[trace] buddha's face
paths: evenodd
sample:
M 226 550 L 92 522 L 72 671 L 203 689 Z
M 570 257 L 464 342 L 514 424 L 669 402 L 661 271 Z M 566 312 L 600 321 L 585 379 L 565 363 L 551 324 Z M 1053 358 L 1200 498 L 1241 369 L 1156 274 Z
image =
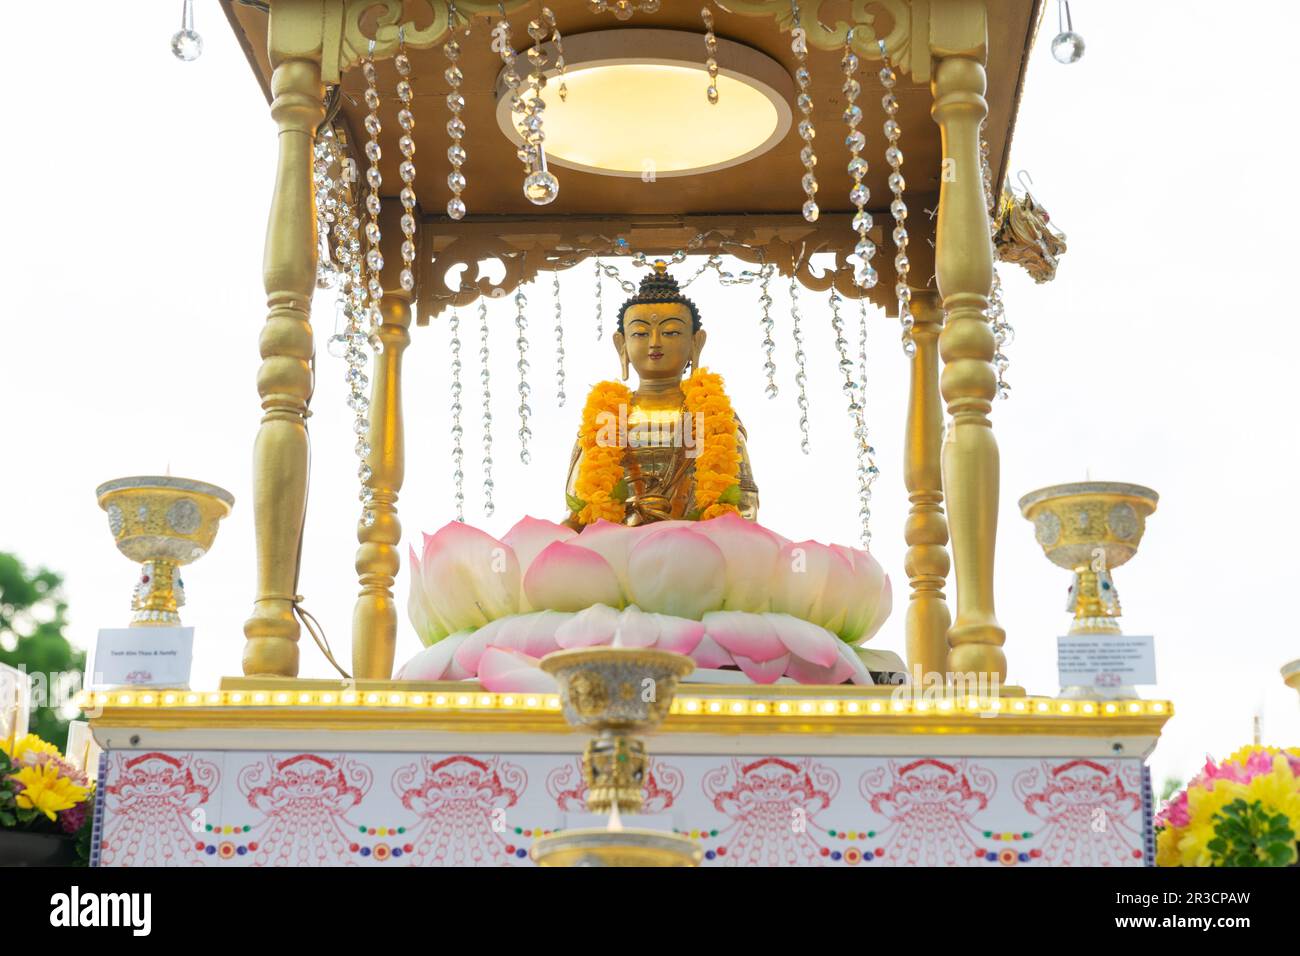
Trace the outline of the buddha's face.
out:
M 692 319 L 690 309 L 682 303 L 639 303 L 629 307 L 624 315 L 623 332 L 614 336 L 614 343 L 621 355 L 625 354 L 640 379 L 680 378 L 686 366 L 704 345 L 704 330 L 692 331 Z

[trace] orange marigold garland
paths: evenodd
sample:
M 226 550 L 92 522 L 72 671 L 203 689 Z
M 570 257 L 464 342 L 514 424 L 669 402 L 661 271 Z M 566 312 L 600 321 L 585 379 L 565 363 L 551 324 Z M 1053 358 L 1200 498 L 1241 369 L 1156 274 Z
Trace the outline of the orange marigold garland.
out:
M 568 503 L 580 523 L 587 526 L 602 518 L 619 524 L 623 521 L 625 509 L 623 503 L 627 495 L 622 463 L 624 449 L 618 442 L 617 426 L 620 408 L 630 405 L 631 391 L 621 383 L 605 381 L 597 384 L 590 392 L 584 409 L 579 438 L 582 456 L 575 485 L 576 495 Z M 600 439 L 602 431 L 608 434 L 611 419 L 614 424 L 615 444 L 602 443 Z
M 700 450 L 695 460 L 695 507 L 688 517 L 705 520 L 728 513 L 737 513 L 740 494 L 738 481 L 740 458 L 735 417 L 720 376 L 701 368 L 682 383 L 689 426 L 693 428 L 699 414 L 703 420 L 703 434 L 694 436 Z M 632 394 L 626 386 L 615 382 L 601 382 L 592 389 L 585 404 L 579 438 L 582 455 L 574 490 L 567 503 L 581 525 L 591 524 L 602 518 L 615 523 L 623 522 L 628 491 L 624 475 L 622 445 L 602 443 L 600 437 L 619 421 L 620 409 L 631 405 Z
M 703 436 L 695 436 L 700 443 L 700 452 L 695 460 L 695 504 L 699 520 L 706 520 L 728 513 L 738 513 L 737 505 L 740 499 L 739 478 L 740 457 L 736 433 L 737 428 L 733 409 L 724 389 L 722 376 L 701 368 L 696 370 L 684 384 L 685 410 L 693 427 L 697 415 L 703 416 Z

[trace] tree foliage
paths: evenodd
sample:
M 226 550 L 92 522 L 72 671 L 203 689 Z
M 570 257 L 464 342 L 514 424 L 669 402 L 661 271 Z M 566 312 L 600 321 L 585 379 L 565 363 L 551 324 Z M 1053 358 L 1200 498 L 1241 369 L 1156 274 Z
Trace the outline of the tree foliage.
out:
M 17 557 L 0 551 L 0 663 L 23 668 L 43 685 L 44 699 L 38 698 L 30 716 L 29 731 L 61 748 L 65 745 L 69 722 L 62 712 L 77 684 L 68 676 L 84 674 L 86 653 L 72 646 L 65 636 L 67 606 L 63 593 L 61 576 L 47 569 L 29 571 Z

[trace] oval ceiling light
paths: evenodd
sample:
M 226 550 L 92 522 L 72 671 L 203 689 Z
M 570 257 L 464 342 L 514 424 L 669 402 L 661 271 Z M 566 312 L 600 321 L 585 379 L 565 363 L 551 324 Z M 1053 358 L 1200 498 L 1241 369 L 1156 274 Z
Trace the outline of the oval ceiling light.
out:
M 611 176 L 632 177 L 676 177 L 716 171 L 743 163 L 773 148 L 785 137 L 792 124 L 793 83 L 781 64 L 757 50 L 718 38 L 719 103 L 710 105 L 705 92 L 709 82 L 702 35 L 685 31 L 627 28 L 564 37 L 566 100 L 560 100 L 554 67 L 548 68 L 543 118 L 547 164 Z M 496 86 L 498 124 L 516 146 L 523 142 L 509 107 L 510 93 L 529 96 L 526 76 L 517 91 L 511 91 L 499 74 Z M 548 63 L 555 61 L 554 47 L 547 42 Z M 519 71 L 527 71 L 527 61 L 521 49 Z

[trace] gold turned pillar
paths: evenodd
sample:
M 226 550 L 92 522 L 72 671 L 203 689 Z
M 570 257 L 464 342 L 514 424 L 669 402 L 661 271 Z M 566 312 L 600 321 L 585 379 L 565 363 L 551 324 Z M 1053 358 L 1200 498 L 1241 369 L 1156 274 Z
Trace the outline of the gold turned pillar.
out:
M 981 177 L 979 130 L 988 108 L 984 95 L 986 85 L 982 45 L 971 55 L 948 53 L 939 57 L 934 71 L 932 116 L 941 129 L 943 160 L 936 243 L 936 278 L 946 319 L 938 344 L 943 363 L 941 390 L 951 421 L 942 451 L 943 488 L 946 496 L 956 582 L 956 618 L 948 633 L 948 672 L 1002 682 L 1006 681 L 1005 634 L 995 617 L 993 576 L 999 488 L 999 453 L 988 415 L 996 392 L 995 340 L 985 314 L 992 281 L 992 247 Z M 966 10 L 982 13 L 982 4 L 971 4 Z
M 357 679 L 389 679 L 393 672 L 398 614 L 392 589 L 400 564 L 401 526 L 395 506 L 404 480 L 404 432 L 401 396 L 401 368 L 403 353 L 409 344 L 414 294 L 402 291 L 398 279 L 400 268 L 400 205 L 392 198 L 386 200 L 381 221 L 385 267 L 380 277 L 385 290 L 381 305 L 382 321 L 379 334 L 384 346 L 372 369 L 369 442 L 372 450 L 368 460 L 372 473 L 368 485 L 374 495 L 370 507 L 376 519 L 370 527 L 359 521 L 357 532 L 359 544 L 354 564 L 361 588 L 353 613 L 352 646 L 352 676 Z
M 942 326 L 942 311 L 936 293 L 914 290 L 911 305 L 915 351 L 911 358 L 911 377 L 904 452 L 904 478 L 911 506 L 905 527 L 906 552 L 905 567 L 911 590 L 905 625 L 908 668 L 914 679 L 924 680 L 931 674 L 943 675 L 947 672 L 948 639 L 951 617 L 943 590 L 950 567 L 947 523 L 943 510 L 941 459 L 943 413 L 940 399 L 938 341 Z
M 244 626 L 243 672 L 247 675 L 297 676 L 299 626 L 293 611 L 306 504 L 308 468 L 308 439 L 305 420 L 314 385 L 311 364 L 314 350 L 309 309 L 316 282 L 317 243 L 312 174 L 314 132 L 325 115 L 319 62 L 293 58 L 278 63 L 272 77 L 272 116 L 278 126 L 279 154 L 264 254 L 264 281 L 269 310 L 260 338 L 261 364 L 257 380 L 264 413 L 254 445 L 253 500 L 257 557 L 257 589 L 253 613 Z

